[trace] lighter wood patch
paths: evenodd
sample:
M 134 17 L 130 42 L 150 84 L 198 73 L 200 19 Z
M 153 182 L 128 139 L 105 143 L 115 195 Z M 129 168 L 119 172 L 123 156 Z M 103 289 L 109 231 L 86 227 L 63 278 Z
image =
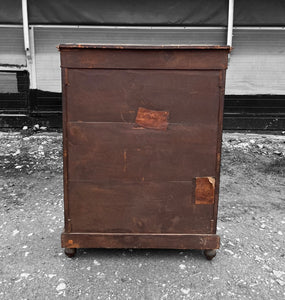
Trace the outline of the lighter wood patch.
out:
M 214 204 L 215 186 L 215 178 L 213 177 L 198 177 L 196 178 L 195 197 L 195 204 Z
M 166 130 L 168 125 L 168 122 L 169 112 L 165 111 L 160 111 L 150 110 L 145 108 L 139 107 L 136 118 L 135 123 L 145 128 L 160 130 Z

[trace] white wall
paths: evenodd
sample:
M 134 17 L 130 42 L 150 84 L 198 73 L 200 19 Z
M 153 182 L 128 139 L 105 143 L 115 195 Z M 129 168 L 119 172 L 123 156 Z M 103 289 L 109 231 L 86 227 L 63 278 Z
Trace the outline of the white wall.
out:
M 39 89 L 57 92 L 61 92 L 61 83 L 60 62 L 59 53 L 55 47 L 61 43 L 91 43 L 108 44 L 112 43 L 123 44 L 162 44 L 166 43 L 171 44 L 202 44 L 206 41 L 210 44 L 224 44 L 226 31 L 224 29 L 216 30 L 211 29 L 203 30 L 185 30 L 165 29 L 161 30 L 155 29 L 131 29 L 93 29 L 79 28 L 67 29 L 35 28 L 35 42 L 36 62 L 37 86 Z
M 70 28 L 47 28 L 35 27 L 36 74 L 37 88 L 43 90 L 57 92 L 61 92 L 61 78 L 59 53 L 56 46 L 62 43 L 101 43 L 134 44 L 226 44 L 226 29 L 173 29 L 169 28 L 163 29 L 116 29 L 80 28 L 76 27 Z M 285 30 L 255 30 L 235 29 L 233 39 L 234 50 L 232 52 L 226 80 L 226 94 L 238 95 L 273 94 L 285 94 Z M 0 64 L 26 65 L 23 41 L 23 33 L 22 28 L 0 28 Z M 4 80 L 4 74 L 1 78 L 3 90 Z
M 285 30 L 246 30 L 234 30 L 233 43 L 233 49 L 227 74 L 226 85 L 226 93 L 229 94 L 247 95 L 262 94 L 285 94 Z
M 13 28 L 0 27 L 0 66 L 9 64 L 10 65 L 26 65 L 25 53 L 24 49 L 23 30 L 22 28 L 17 28 L 13 27 Z

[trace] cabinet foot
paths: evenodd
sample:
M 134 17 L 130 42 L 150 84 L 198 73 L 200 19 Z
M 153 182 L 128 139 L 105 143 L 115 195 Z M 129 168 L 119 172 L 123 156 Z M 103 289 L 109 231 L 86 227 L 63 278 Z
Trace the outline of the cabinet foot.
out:
M 208 250 L 204 250 L 204 254 L 207 259 L 208 260 L 212 260 L 216 255 L 216 249 L 206 249 Z
M 65 248 L 64 253 L 65 251 L 65 255 L 71 258 L 75 256 L 76 252 L 76 248 Z

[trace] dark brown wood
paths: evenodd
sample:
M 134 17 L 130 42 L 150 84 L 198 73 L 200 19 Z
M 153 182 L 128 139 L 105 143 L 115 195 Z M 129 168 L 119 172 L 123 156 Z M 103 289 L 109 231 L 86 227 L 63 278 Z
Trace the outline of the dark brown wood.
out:
M 67 114 L 64 112 L 67 112 L 67 100 L 66 102 L 67 97 L 66 95 L 67 91 L 66 91 L 68 76 L 68 72 L 66 68 L 62 68 L 61 70 L 62 78 L 62 92 L 63 100 L 62 102 L 63 116 L 62 120 L 63 124 L 63 177 L 64 199 L 64 210 L 65 230 L 70 233 L 69 218 L 69 209 L 68 188 L 68 145 L 67 147 L 68 139 L 67 132 L 68 128 L 67 123 Z
M 219 110 L 219 104 L 220 94 L 218 86 L 220 86 L 218 70 L 186 70 L 179 71 L 175 70 L 171 71 L 163 70 L 102 70 L 94 69 L 90 72 L 80 69 L 69 69 L 68 74 L 68 87 L 67 91 L 68 105 L 67 117 L 69 121 L 98 122 L 119 122 L 134 123 L 139 106 L 152 110 L 169 112 L 168 123 L 175 123 L 207 124 L 213 128 L 217 128 L 217 121 Z
M 66 256 L 68 256 L 70 258 L 74 257 L 76 253 L 76 248 L 72 248 L 69 247 L 65 248 L 65 252 Z
M 104 45 L 102 44 L 78 44 L 69 43 L 65 44 L 60 44 L 57 48 L 61 50 L 66 49 L 121 49 L 141 49 L 146 50 L 151 49 L 149 50 L 158 49 L 158 50 L 165 49 L 178 49 L 195 50 L 199 49 L 206 50 L 224 50 L 231 51 L 231 47 L 230 46 L 218 45 L 143 45 L 119 44 L 115 45 L 109 44 Z
M 138 182 L 98 183 L 78 181 L 71 181 L 69 185 L 69 203 L 70 214 L 72 221 L 72 232 L 97 232 L 144 233 L 211 233 L 211 221 L 213 210 L 213 205 L 202 206 L 193 204 L 191 196 L 192 182 L 185 181 L 167 182 L 158 182 L 154 181 L 144 182 Z
M 216 153 L 217 151 L 216 160 L 216 174 L 215 179 L 216 177 L 215 186 L 215 199 L 213 217 L 213 232 L 216 233 L 217 223 L 218 206 L 219 200 L 220 173 L 221 157 L 222 138 L 223 126 L 223 118 L 224 104 L 225 82 L 225 78 L 226 74 L 225 70 L 220 70 L 219 73 L 219 111 L 218 115 L 217 134 Z
M 204 250 L 205 258 L 206 256 L 207 260 L 212 260 L 216 255 L 216 249 L 206 249 L 208 250 Z
M 219 249 L 220 237 L 214 234 L 148 234 L 108 233 L 62 233 L 62 247 L 69 248 L 146 248 L 179 249 Z
M 63 95 L 65 223 L 65 229 L 62 235 L 62 247 L 67 248 L 105 247 L 110 248 L 142 248 L 219 249 L 219 237 L 215 234 L 218 202 L 219 175 L 224 85 L 227 60 L 228 47 L 132 47 L 80 45 L 61 45 Z
M 156 181 L 190 181 L 196 177 L 215 176 L 216 144 L 216 129 L 209 126 L 199 125 L 193 126 L 185 124 L 169 124 L 168 130 L 162 131 L 147 129 L 139 127 L 135 124 L 121 123 L 77 122 L 68 124 L 68 176 L 69 180 L 78 180 L 99 182 L 114 181 L 130 181 L 134 182 L 155 180 Z
M 194 48 L 190 50 L 188 49 L 161 49 L 125 48 L 127 49 L 121 48 L 77 48 L 65 49 L 63 48 L 61 52 L 65 54 L 61 57 L 61 67 L 75 68 L 108 69 L 164 69 L 175 70 L 180 69 L 184 70 L 195 69 L 216 69 L 226 69 L 227 65 L 227 49 L 206 49 Z M 203 54 L 207 51 L 207 55 Z

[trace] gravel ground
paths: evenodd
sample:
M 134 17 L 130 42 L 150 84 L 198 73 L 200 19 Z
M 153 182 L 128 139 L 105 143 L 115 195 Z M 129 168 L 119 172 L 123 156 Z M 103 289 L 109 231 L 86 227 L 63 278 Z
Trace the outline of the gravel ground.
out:
M 218 233 L 221 237 L 221 247 L 213 261 L 208 261 L 202 256 L 200 251 L 152 250 L 126 250 L 80 249 L 74 259 L 66 257 L 60 247 L 60 236 L 63 226 L 62 153 L 62 133 L 37 133 L 30 136 L 24 132 L 0 132 L 0 191 L 1 203 L 0 214 L 1 218 L 0 231 L 1 242 L 0 251 L 0 299 L 176 299 L 285 299 L 285 217 L 284 213 L 285 195 L 285 136 L 279 135 L 248 134 L 240 133 L 224 133 L 218 229 Z

